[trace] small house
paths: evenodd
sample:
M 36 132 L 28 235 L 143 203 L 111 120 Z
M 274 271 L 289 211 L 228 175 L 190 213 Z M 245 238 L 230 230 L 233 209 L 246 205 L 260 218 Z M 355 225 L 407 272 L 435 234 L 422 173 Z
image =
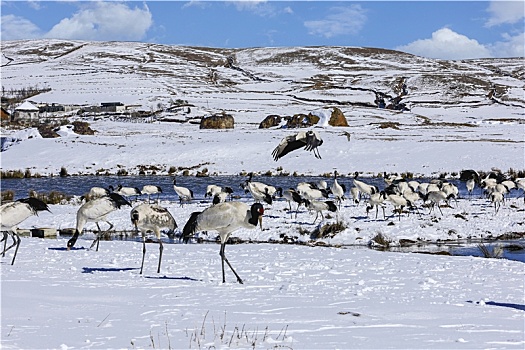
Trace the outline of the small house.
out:
M 27 101 L 15 108 L 14 119 L 15 121 L 36 122 L 38 121 L 39 113 L 39 108 L 33 104 Z
M 113 113 L 117 112 L 121 112 L 125 111 L 125 107 L 123 103 L 119 102 L 103 102 L 105 103 L 101 103 L 101 109 L 100 107 L 101 112 L 113 112 Z

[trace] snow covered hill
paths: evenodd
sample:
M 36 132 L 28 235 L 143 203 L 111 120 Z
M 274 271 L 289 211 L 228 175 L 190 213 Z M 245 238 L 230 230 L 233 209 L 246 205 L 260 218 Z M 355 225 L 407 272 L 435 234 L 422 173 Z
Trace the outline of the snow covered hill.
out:
M 114 122 L 90 120 L 96 136 L 80 136 L 61 140 L 33 139 L 30 145 L 22 142 L 2 153 L 2 170 L 30 169 L 49 175 L 64 165 L 70 173 L 95 173 L 94 167 L 115 173 L 120 166 L 135 174 L 140 165 L 156 165 L 165 173 L 171 164 L 191 168 L 206 163 L 212 172 L 233 174 L 243 171 L 275 171 L 278 167 L 289 173 L 296 171 L 317 175 L 338 167 L 342 172 L 358 170 L 373 173 L 385 171 L 410 172 L 427 175 L 469 167 L 479 170 L 523 168 L 524 79 L 525 69 L 521 58 L 450 61 L 429 59 L 391 50 L 351 47 L 311 47 L 223 49 L 163 45 L 133 42 L 95 42 L 52 40 L 2 41 L 2 86 L 5 91 L 32 86 L 50 90 L 31 98 L 34 102 L 88 105 L 99 105 L 103 102 L 120 102 L 152 111 L 163 110 L 158 116 L 168 119 L 174 114 L 166 108 L 178 99 L 193 104 L 187 120 L 225 111 L 235 117 L 235 131 L 213 132 L 199 130 L 197 125 L 166 123 L 135 127 Z M 270 156 L 272 149 L 290 130 L 259 130 L 258 125 L 267 116 L 273 114 L 286 116 L 334 108 L 340 108 L 348 121 L 349 128 L 325 127 L 326 142 L 322 161 L 312 164 L 310 158 L 289 156 L 276 164 Z M 405 107 L 405 111 L 377 107 L 381 98 L 388 105 Z M 350 144 L 340 136 L 343 129 L 354 136 Z M 162 144 L 176 146 L 176 152 Z M 13 131 L 5 129 L 2 134 L 10 135 Z M 239 146 L 232 149 L 231 142 Z

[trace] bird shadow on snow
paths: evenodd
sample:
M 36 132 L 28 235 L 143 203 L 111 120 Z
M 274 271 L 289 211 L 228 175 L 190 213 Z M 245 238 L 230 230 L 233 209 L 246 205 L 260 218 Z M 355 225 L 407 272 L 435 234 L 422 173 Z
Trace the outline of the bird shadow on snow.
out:
M 104 272 L 118 272 L 134 270 L 139 270 L 139 268 L 95 268 L 83 267 L 82 269 L 82 273 Z
M 62 251 L 66 251 L 68 250 L 67 247 L 51 247 L 47 249 L 49 250 Z M 69 249 L 72 251 L 81 250 L 88 250 L 87 248 L 81 247 L 73 247 Z
M 511 308 L 523 311 L 525 311 L 525 305 L 520 304 L 506 303 L 501 303 L 492 301 L 489 301 L 485 302 L 485 305 L 496 306 Z M 473 301 L 469 300 L 468 303 L 479 305 L 481 303 Z
M 195 279 L 190 277 L 184 276 L 186 277 L 174 277 L 160 276 L 162 277 L 156 276 L 144 276 L 144 278 L 152 279 L 167 280 L 178 280 L 197 281 L 201 281 L 203 280 Z

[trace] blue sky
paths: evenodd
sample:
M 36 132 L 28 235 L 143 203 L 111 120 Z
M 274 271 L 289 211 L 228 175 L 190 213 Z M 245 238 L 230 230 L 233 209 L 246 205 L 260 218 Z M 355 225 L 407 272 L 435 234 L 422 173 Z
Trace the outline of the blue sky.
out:
M 283 46 L 324 46 L 329 45 L 374 47 L 400 50 L 431 58 L 454 59 L 489 57 L 524 57 L 524 26 L 525 1 L 265 1 L 246 1 L 50 1 L 1 1 L 1 40 L 48 38 L 106 41 L 115 40 L 152 42 L 162 44 L 201 46 L 228 48 Z

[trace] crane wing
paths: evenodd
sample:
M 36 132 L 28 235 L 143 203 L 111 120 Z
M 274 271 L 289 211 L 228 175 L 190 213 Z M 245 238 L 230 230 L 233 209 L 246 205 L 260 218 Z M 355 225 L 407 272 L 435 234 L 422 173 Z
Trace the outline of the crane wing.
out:
M 295 135 L 291 135 L 293 136 L 288 136 L 283 139 L 282 140 L 278 146 L 273 150 L 272 154 L 274 158 L 275 162 L 276 161 L 284 156 L 289 153 L 300 148 L 305 146 L 305 142 L 302 140 L 298 140 Z

